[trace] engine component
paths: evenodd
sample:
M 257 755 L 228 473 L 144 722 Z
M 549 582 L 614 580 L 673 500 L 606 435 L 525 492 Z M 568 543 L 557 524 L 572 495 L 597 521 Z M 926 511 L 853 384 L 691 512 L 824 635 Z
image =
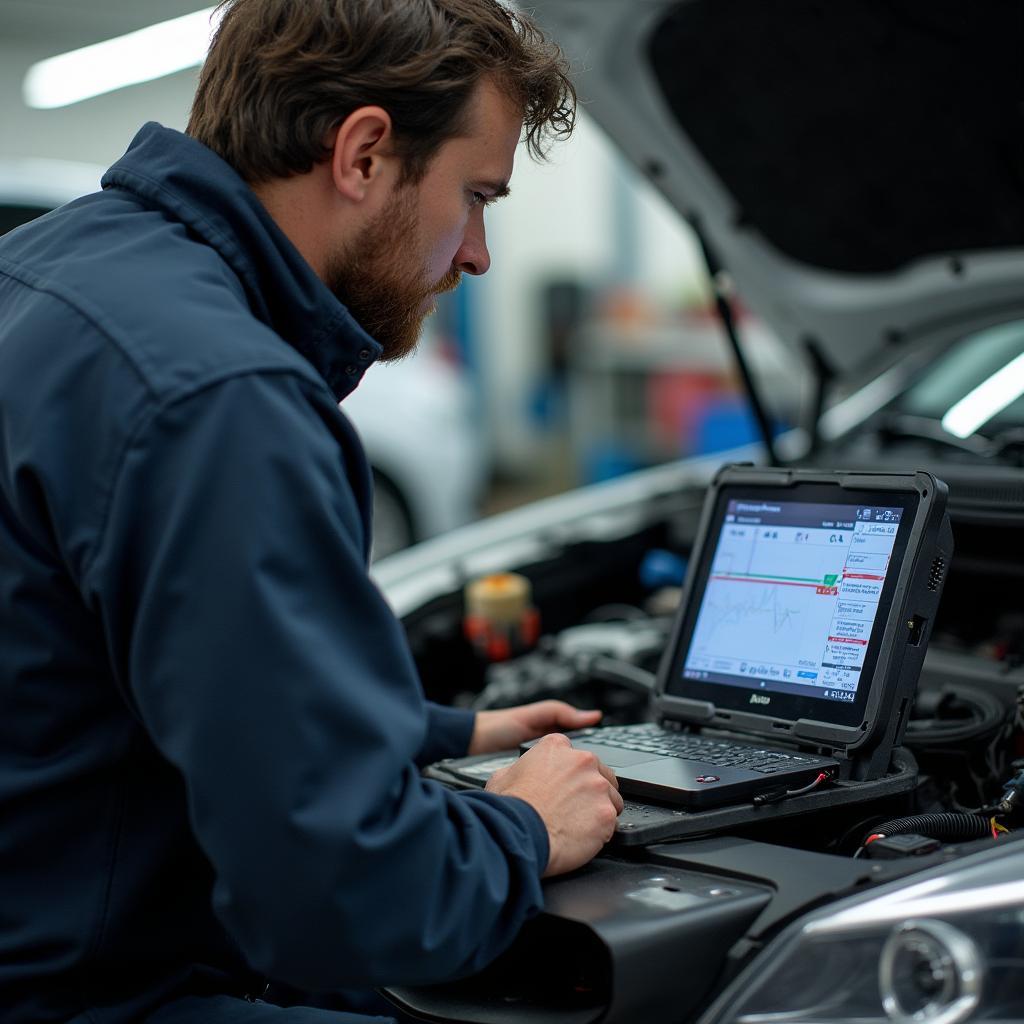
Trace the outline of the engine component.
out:
M 526 577 L 516 573 L 502 573 L 484 576 L 469 583 L 465 589 L 465 602 L 464 633 L 478 652 L 490 661 L 504 661 L 533 647 L 538 640 L 540 624 L 538 611 L 531 603 L 531 585 Z
M 938 813 L 917 815 L 889 820 L 872 828 L 871 833 L 864 839 L 862 847 L 866 847 L 877 839 L 902 834 L 913 834 L 941 840 L 967 840 L 991 835 L 992 826 L 988 820 L 980 815 L 961 813 Z

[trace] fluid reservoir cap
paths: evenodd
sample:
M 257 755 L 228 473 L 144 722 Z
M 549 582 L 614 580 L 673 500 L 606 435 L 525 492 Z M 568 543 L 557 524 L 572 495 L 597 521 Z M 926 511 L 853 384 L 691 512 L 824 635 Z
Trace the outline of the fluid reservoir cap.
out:
M 514 573 L 501 573 L 484 576 L 469 583 L 465 590 L 466 614 L 494 622 L 518 623 L 530 606 L 531 596 L 531 586 L 527 577 Z

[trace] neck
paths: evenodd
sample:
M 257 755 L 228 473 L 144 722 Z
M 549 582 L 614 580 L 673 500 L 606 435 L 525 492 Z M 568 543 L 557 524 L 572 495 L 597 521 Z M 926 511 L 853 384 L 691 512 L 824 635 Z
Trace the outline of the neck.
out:
M 255 193 L 276 223 L 319 277 L 323 280 L 330 250 L 331 241 L 326 227 L 329 222 L 327 205 L 317 182 L 317 167 L 307 174 L 278 179 L 252 186 Z

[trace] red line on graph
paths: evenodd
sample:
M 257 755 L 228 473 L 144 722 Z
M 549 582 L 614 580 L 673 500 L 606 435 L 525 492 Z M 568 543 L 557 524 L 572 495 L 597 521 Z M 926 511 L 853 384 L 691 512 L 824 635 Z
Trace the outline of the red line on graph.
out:
M 802 587 L 817 588 L 818 584 L 808 583 L 800 583 L 758 578 L 753 578 L 737 576 L 714 575 L 710 578 L 713 580 L 722 580 L 758 583 L 764 585 L 776 586 L 780 585 L 796 587 Z

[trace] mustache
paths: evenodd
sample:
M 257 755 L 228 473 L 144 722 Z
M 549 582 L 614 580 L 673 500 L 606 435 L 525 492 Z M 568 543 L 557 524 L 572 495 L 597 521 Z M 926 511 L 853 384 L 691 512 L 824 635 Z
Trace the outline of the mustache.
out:
M 434 294 L 441 294 L 452 291 L 458 287 L 461 281 L 462 272 L 453 268 L 442 277 L 437 283 L 432 290 Z

